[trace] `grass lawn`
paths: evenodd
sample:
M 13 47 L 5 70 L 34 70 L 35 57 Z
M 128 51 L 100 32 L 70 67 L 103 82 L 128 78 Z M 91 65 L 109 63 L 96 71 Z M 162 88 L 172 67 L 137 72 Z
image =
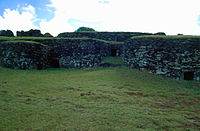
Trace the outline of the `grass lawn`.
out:
M 124 65 L 120 67 L 77 69 L 53 69 L 25 71 L 23 70 L 16 70 L 0 67 L 0 131 L 27 130 L 92 130 L 119 130 L 123 131 L 130 130 L 139 130 L 143 129 L 152 130 L 200 130 L 200 82 L 190 81 L 180 81 L 150 74 L 126 67 Z M 115 57 L 117 58 L 108 57 L 103 62 L 122 63 L 119 57 Z

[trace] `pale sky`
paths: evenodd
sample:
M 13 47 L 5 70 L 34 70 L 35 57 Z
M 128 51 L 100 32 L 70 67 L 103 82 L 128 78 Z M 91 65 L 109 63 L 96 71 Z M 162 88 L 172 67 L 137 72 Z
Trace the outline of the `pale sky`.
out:
M 0 1 L 0 30 L 5 29 L 10 29 L 15 33 L 22 30 L 26 31 L 32 29 L 40 29 L 44 33 L 48 32 L 55 36 L 63 32 L 71 32 L 75 31 L 79 27 L 84 26 L 93 28 L 98 31 L 118 31 L 141 32 L 150 32 L 148 33 L 164 32 L 168 35 L 175 35 L 179 33 L 187 35 L 200 35 L 200 0 L 14 0 L 12 1 L 8 0 Z

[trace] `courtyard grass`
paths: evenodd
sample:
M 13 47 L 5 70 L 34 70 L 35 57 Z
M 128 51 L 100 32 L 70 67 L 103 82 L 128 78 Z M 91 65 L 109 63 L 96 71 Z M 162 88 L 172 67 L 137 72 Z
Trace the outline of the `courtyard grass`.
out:
M 0 130 L 6 130 L 10 131 L 17 130 L 102 130 L 140 130 L 144 129 L 151 130 L 200 130 L 200 82 L 190 81 L 181 81 L 155 75 L 129 68 L 124 66 L 113 68 L 114 67 L 104 68 L 70 69 L 57 69 L 35 70 L 16 70 L 0 67 Z M 123 62 L 118 58 L 108 57 L 102 62 L 109 62 L 118 64 Z

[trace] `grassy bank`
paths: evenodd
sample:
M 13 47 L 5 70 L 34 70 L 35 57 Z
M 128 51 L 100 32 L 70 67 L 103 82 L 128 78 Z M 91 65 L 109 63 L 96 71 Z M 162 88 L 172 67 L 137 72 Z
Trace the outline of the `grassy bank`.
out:
M 200 83 L 192 81 L 180 81 L 150 74 L 122 66 L 123 67 L 111 68 L 99 68 L 77 69 L 54 69 L 26 71 L 20 70 L 14 70 L 0 67 L 0 130 L 12 130 L 16 129 L 25 130 L 39 130 L 43 129 L 56 130 L 121 130 L 135 130 L 139 129 L 158 130 L 200 130 Z M 121 63 L 120 58 L 113 58 L 109 57 L 103 62 Z
M 16 41 L 27 40 L 25 41 L 29 40 L 27 41 L 42 40 L 65 40 L 63 39 L 72 40 L 93 40 L 100 41 L 105 43 L 114 44 L 124 44 L 124 42 L 110 41 L 108 41 L 100 39 L 93 38 L 83 37 L 71 37 L 73 38 L 65 37 L 4 37 L 0 36 L 0 42 L 3 41 L 11 41 L 15 42 Z

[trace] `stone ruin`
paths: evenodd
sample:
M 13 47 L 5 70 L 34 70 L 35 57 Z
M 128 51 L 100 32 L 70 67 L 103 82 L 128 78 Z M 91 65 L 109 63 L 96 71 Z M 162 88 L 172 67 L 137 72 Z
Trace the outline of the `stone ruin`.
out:
M 200 80 L 200 38 L 169 37 L 165 36 L 167 37 L 145 37 L 129 39 L 129 40 L 125 42 L 124 47 L 123 45 L 122 57 L 125 63 L 129 66 L 133 68 L 136 68 L 140 70 L 147 70 L 151 73 L 162 75 L 182 80 Z
M 165 76 L 175 78 L 181 80 L 195 80 L 200 81 L 200 37 L 190 37 L 176 36 L 172 37 L 168 36 L 144 36 L 144 37 L 136 35 L 133 33 L 122 32 L 118 33 L 114 32 L 115 33 L 104 32 L 106 33 L 98 33 L 94 34 L 72 33 L 61 34 L 62 37 L 50 38 L 43 38 L 38 37 L 29 38 L 31 37 L 25 38 L 16 37 L 11 41 L 7 38 L 0 39 L 0 65 L 6 67 L 17 69 L 34 69 L 57 68 L 83 68 L 94 67 L 100 64 L 103 57 L 110 56 L 120 56 L 126 64 L 127 66 L 141 70 L 147 70 L 151 73 Z M 72 38 L 64 38 L 69 36 Z M 114 40 L 112 42 L 107 40 Z M 84 37 L 82 38 L 76 38 L 78 37 Z
M 34 39 L 34 41 L 27 41 L 29 40 L 23 41 L 24 40 L 16 41 L 5 41 L 1 42 L 0 47 L 0 64 L 3 66 L 16 69 L 34 69 L 57 68 L 81 68 L 92 67 L 96 66 L 100 62 L 102 58 L 109 55 L 109 44 L 104 42 L 99 41 L 90 39 L 66 39 L 62 38 L 64 39 Z

